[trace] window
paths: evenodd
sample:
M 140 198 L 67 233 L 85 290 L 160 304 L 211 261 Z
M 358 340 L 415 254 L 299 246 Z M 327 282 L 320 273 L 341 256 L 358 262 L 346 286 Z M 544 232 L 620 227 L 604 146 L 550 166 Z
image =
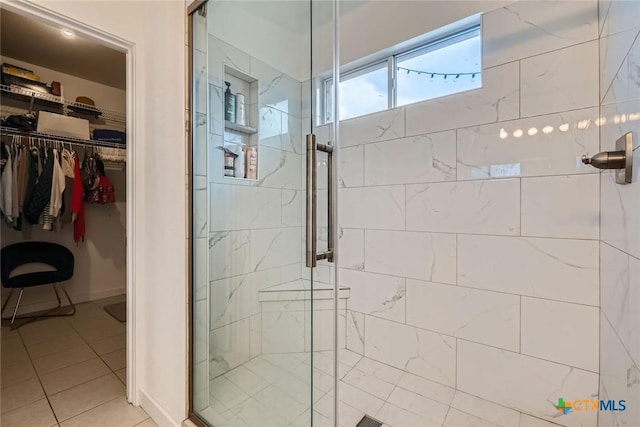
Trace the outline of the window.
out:
M 340 120 L 347 119 L 392 108 L 473 89 L 481 87 L 481 49 L 480 26 L 476 24 L 405 49 L 397 49 L 382 57 L 379 56 L 366 65 L 342 71 L 340 82 Z M 331 93 L 334 79 L 329 78 L 324 81 L 324 93 L 325 123 L 331 122 L 333 118 Z

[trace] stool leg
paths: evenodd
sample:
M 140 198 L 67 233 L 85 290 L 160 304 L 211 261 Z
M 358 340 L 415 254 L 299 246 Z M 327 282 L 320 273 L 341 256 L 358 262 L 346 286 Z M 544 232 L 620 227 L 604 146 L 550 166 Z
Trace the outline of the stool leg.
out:
M 23 294 L 24 288 L 21 288 L 17 303 L 16 304 L 10 324 L 13 325 L 13 324 L 15 320 L 16 316 L 19 306 L 21 299 Z

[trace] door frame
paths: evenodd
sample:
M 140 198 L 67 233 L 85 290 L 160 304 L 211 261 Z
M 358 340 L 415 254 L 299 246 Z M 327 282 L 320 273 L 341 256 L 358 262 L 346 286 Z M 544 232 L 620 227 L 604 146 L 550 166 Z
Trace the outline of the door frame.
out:
M 130 41 L 117 37 L 102 30 L 88 25 L 34 3 L 22 1 L 8 2 L 2 1 L 2 7 L 24 16 L 44 22 L 51 25 L 70 29 L 78 34 L 126 54 L 126 124 L 128 145 L 126 151 L 126 282 L 127 307 L 126 312 L 127 319 L 126 326 L 126 388 L 127 400 L 135 406 L 139 406 L 139 391 L 137 378 L 136 325 L 136 288 L 134 284 L 135 257 L 136 253 L 135 229 L 136 207 L 134 194 L 136 171 L 136 138 L 135 113 L 136 59 L 135 44 Z

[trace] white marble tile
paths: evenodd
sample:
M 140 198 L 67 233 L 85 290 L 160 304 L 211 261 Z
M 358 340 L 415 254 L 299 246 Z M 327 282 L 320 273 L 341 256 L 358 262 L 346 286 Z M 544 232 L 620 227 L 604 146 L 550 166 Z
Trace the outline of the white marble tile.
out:
M 207 176 L 207 163 L 208 155 L 207 151 L 209 146 L 207 136 L 207 118 L 206 114 L 196 113 L 195 122 L 193 144 L 193 157 L 192 170 L 194 175 L 199 176 Z
M 335 349 L 334 322 L 337 321 L 338 327 L 338 332 L 337 341 L 339 349 L 345 349 L 346 319 L 346 309 L 338 309 L 337 317 L 333 309 L 327 310 L 318 310 L 315 305 L 313 312 L 308 308 L 305 312 L 305 351 L 329 351 Z
M 199 51 L 193 51 L 193 74 L 194 80 L 193 97 L 194 95 L 193 103 L 194 103 L 193 107 L 196 113 L 207 114 L 207 95 L 208 97 L 207 89 L 208 85 L 207 76 L 207 57 L 206 53 Z
M 417 184 L 406 186 L 406 230 L 421 231 L 510 235 L 518 235 L 520 231 L 520 182 L 517 178 L 508 180 L 490 180 L 447 183 Z
M 605 37 L 609 35 L 640 27 L 636 18 L 640 12 L 640 7 L 635 1 L 619 0 L 610 0 L 608 9 L 601 33 L 601 37 Z
M 628 78 L 628 69 L 627 56 L 632 45 L 638 34 L 638 28 L 633 29 L 617 33 L 600 39 L 599 45 L 600 53 L 600 100 L 604 99 L 617 74 L 620 73 Z M 626 65 L 625 69 L 619 70 Z
M 220 280 L 212 281 L 210 287 L 210 324 L 212 329 L 234 322 L 238 320 L 247 318 L 260 312 L 261 308 L 259 301 L 259 291 L 270 286 L 273 286 L 281 283 L 281 273 L 279 269 L 271 269 Z
M 629 38 L 633 37 L 633 33 L 637 34 L 637 30 L 628 31 L 601 39 L 601 49 L 609 48 L 614 49 L 614 53 L 609 56 L 617 55 L 624 55 L 622 64 L 615 64 L 615 60 L 611 59 L 601 62 L 602 73 L 610 73 L 610 77 L 605 83 L 607 87 L 601 87 L 602 104 L 618 103 L 640 98 L 640 83 L 637 77 L 637 68 L 640 57 L 640 40 L 636 37 L 629 49 L 625 50 L 623 47 L 613 44 L 620 40 L 623 43 L 628 42 Z
M 224 106 L 224 98 L 222 86 L 219 84 L 208 84 L 208 99 L 209 111 L 207 115 L 208 130 L 210 134 L 217 135 L 225 135 L 226 131 L 224 117 L 225 117 Z M 236 133 L 237 138 L 241 138 L 241 135 Z
M 283 113 L 275 108 L 261 104 L 258 113 L 258 131 L 259 147 L 260 149 L 267 147 L 278 149 L 282 149 L 282 136 L 283 132 L 282 125 L 282 119 Z M 261 149 L 259 154 L 260 156 L 259 161 L 263 162 L 263 153 Z M 263 171 L 258 171 L 260 175 Z
M 210 280 L 215 280 L 244 274 L 249 272 L 251 267 L 250 262 L 250 231 L 220 231 L 211 233 L 209 239 L 209 270 Z
M 262 188 L 234 185 L 212 184 L 210 188 L 211 194 L 210 198 L 211 202 L 210 225 L 212 231 L 221 231 L 277 227 L 281 226 L 281 189 Z
M 597 173 L 592 167 L 581 163 L 581 156 L 586 153 L 596 153 L 599 149 L 599 136 L 598 127 L 594 125 L 584 128 L 578 128 L 578 124 L 585 120 L 590 120 L 593 124 L 599 116 L 597 107 L 575 111 L 565 112 L 457 130 L 458 148 L 457 176 L 459 180 L 518 177 L 587 173 Z M 548 134 L 542 130 L 550 125 L 554 130 Z M 523 132 L 522 136 L 514 138 L 514 132 L 519 130 Z
M 553 423 L 522 413 L 521 415 L 519 427 L 553 427 L 560 426 L 560 424 Z
M 395 385 L 387 382 L 358 370 L 357 368 L 353 368 L 347 373 L 341 381 L 341 384 L 346 383 L 363 391 L 385 401 L 388 399 L 395 387 Z
M 498 427 L 498 425 L 458 410 L 452 407 L 447 414 L 443 427 Z
M 350 288 L 350 297 L 348 301 L 348 308 L 353 311 L 400 322 L 404 322 L 405 318 L 405 308 L 406 298 L 405 279 L 400 277 L 387 276 L 359 271 L 349 270 L 340 270 L 340 284 Z
M 521 60 L 521 117 L 539 115 L 568 110 L 597 106 L 599 98 L 598 87 L 598 41 L 593 41 Z
M 520 300 L 519 296 L 448 285 L 444 285 L 407 279 L 407 291 L 406 302 L 407 306 L 406 323 L 411 325 L 449 335 L 516 351 L 520 348 Z
M 305 312 L 285 311 L 287 312 L 271 312 L 262 314 L 262 354 L 271 353 L 304 352 L 305 338 Z
M 636 174 L 632 184 L 626 185 L 616 184 L 612 173 L 606 172 L 601 175 L 601 240 L 640 259 L 640 194 L 638 190 L 640 182 Z M 636 149 L 634 153 L 634 173 L 640 173 L 640 150 Z
M 433 134 L 422 135 L 367 145 L 364 148 L 364 185 L 382 185 L 416 183 L 448 181 L 455 180 L 456 162 L 456 135 L 454 131 L 450 131 Z
M 259 82 L 259 90 L 260 102 L 277 108 L 285 113 L 300 117 L 301 89 L 301 83 L 292 77 L 281 71 L 276 69 L 257 59 L 252 57 L 250 60 L 251 73 Z
M 630 338 L 631 318 L 633 314 L 630 310 L 632 303 L 632 298 L 636 297 L 637 289 L 631 286 L 629 266 L 630 260 L 627 254 L 601 241 L 600 246 L 600 304 L 601 310 L 627 349 L 630 349 Z
M 512 409 L 504 407 L 468 394 L 460 391 L 456 391 L 455 396 L 451 404 L 451 407 L 489 422 L 502 427 L 519 427 L 520 417 L 520 413 Z
M 350 229 L 340 227 L 339 243 L 340 255 L 340 267 L 355 270 L 364 270 L 365 266 L 364 251 L 365 238 L 363 229 Z
M 526 297 L 522 297 L 522 322 L 521 353 L 594 372 L 598 372 L 598 333 L 599 309 L 595 307 Z
M 340 164 L 338 172 L 338 183 L 340 187 L 355 187 L 364 185 L 364 158 L 365 146 L 355 146 L 353 147 L 345 148 L 340 150 Z
M 341 380 L 339 394 L 341 402 L 342 402 L 362 411 L 363 414 L 375 414 L 382 407 L 384 400 L 378 398 L 362 390 L 342 381 Z
M 402 407 L 387 400 L 375 416 L 375 418 L 384 423 L 384 426 L 403 427 L 411 427 L 415 426 L 428 427 L 440 427 L 442 421 L 446 415 L 446 411 L 439 407 L 437 412 L 429 412 L 425 415 L 418 414 L 412 411 L 403 408 L 409 402 L 399 402 L 404 404 Z M 434 409 L 429 407 L 422 407 L 421 409 Z M 434 406 L 439 404 L 433 402 Z
M 408 372 L 404 372 L 398 384 L 398 387 L 410 391 L 419 395 L 444 404 L 446 405 L 450 405 L 454 397 L 455 389 L 433 381 L 431 381 Z
M 210 383 L 210 395 L 217 400 L 223 405 L 228 408 L 232 408 L 240 404 L 250 398 L 248 394 L 244 392 L 236 385 L 224 376 L 222 376 L 212 380 Z
M 447 385 L 454 386 L 456 375 L 456 340 L 453 338 L 394 322 L 369 316 L 365 317 L 365 356 L 381 362 L 409 372 Z
M 405 410 L 420 416 L 422 423 L 438 425 L 443 422 L 449 409 L 448 405 L 427 398 L 399 387 L 397 387 L 389 397 L 387 402 Z M 381 421 L 386 421 L 382 416 Z M 391 426 L 396 424 L 389 423 Z
M 302 190 L 302 156 L 295 153 L 267 147 L 263 147 L 259 150 L 258 169 L 258 186 L 272 188 L 282 188 Z
M 460 235 L 458 239 L 458 284 L 478 288 L 517 294 L 592 305 L 597 306 L 599 299 L 599 257 L 597 241 L 486 236 Z
M 209 242 L 207 238 L 197 238 L 193 240 L 193 261 L 194 265 L 193 282 L 194 293 L 193 297 L 195 301 L 204 300 L 207 296 L 207 288 L 209 281 L 208 275 L 209 261 L 209 252 L 208 248 Z
M 630 326 L 629 333 L 630 335 L 629 348 L 631 356 L 637 366 L 640 366 L 640 308 L 638 308 L 640 301 L 637 296 L 640 291 L 640 260 L 630 256 L 629 259 L 629 266 L 630 308 Z
M 634 150 L 640 147 L 640 107 L 640 80 L 635 88 L 638 90 L 638 99 L 627 101 L 615 101 L 620 98 L 617 94 L 613 104 L 601 105 L 601 119 L 606 123 L 600 127 L 600 147 L 601 151 L 606 151 L 615 150 L 615 141 L 628 132 L 632 132 L 632 139 Z M 636 67 L 640 66 L 639 61 Z M 630 78 L 626 80 L 632 81 Z
M 305 142 L 303 134 L 302 129 L 302 119 L 291 114 L 282 114 L 282 149 L 291 152 L 299 154 L 304 154 L 305 152 L 303 146 Z
M 211 28 L 215 27 L 212 22 L 208 22 L 208 28 L 210 33 L 208 39 L 208 71 L 209 82 L 221 87 L 223 83 L 224 67 L 225 65 L 248 74 L 250 73 L 250 56 L 231 45 L 223 41 L 219 38 L 211 34 Z
M 341 120 L 340 125 L 339 145 L 344 148 L 362 144 L 382 141 L 400 138 L 405 136 L 404 130 L 405 124 L 405 110 L 402 108 L 397 108 L 346 120 Z
M 519 63 L 510 63 L 483 71 L 483 87 L 475 90 L 425 101 L 406 107 L 406 136 L 426 134 L 447 130 L 514 119 L 519 116 Z
M 578 2 L 562 1 L 546 1 L 541 5 L 535 2 L 517 2 L 502 8 L 483 14 L 482 21 L 483 67 L 489 67 L 558 49 L 587 41 L 596 39 L 598 35 L 598 12 L 596 0 Z
M 195 177 L 194 181 L 193 202 L 193 216 L 194 238 L 208 238 L 208 220 L 210 216 L 208 206 L 209 202 L 208 197 L 208 190 L 206 182 L 202 177 Z
M 250 359 L 250 340 L 249 319 L 246 318 L 241 320 L 211 331 L 209 341 L 210 377 L 214 378 L 246 362 Z
M 305 192 L 298 190 L 292 190 L 282 189 L 282 226 L 301 227 L 305 224 L 303 218 L 304 213 L 303 206 L 304 206 Z
M 597 415 L 596 411 L 576 411 L 564 416 L 558 416 L 559 412 L 554 406 L 560 397 L 583 399 L 596 398 L 598 391 L 598 375 L 594 373 L 487 346 L 459 340 L 458 345 L 457 385 L 459 390 L 486 399 L 504 406 L 569 426 L 595 427 Z
M 435 234 L 420 232 L 381 231 L 365 230 L 365 271 L 447 283 L 455 283 L 456 271 L 456 236 L 451 234 Z
M 342 227 L 390 230 L 405 230 L 405 186 L 395 186 L 386 186 L 347 188 L 340 190 L 340 201 L 339 222 Z
M 572 175 L 552 177 L 526 178 L 522 179 L 522 235 L 527 236 L 590 239 L 599 239 L 600 212 L 599 205 L 599 177 L 596 173 L 586 175 Z
M 255 230 L 251 230 L 251 271 L 256 271 L 293 264 L 301 261 L 302 247 L 302 228 L 291 228 Z
M 346 310 L 346 348 L 352 351 L 360 354 L 364 354 L 364 314 L 350 310 Z
M 611 399 L 617 402 L 621 400 L 626 400 L 626 411 L 600 411 L 598 427 L 631 426 L 640 424 L 640 411 L 634 403 L 640 399 L 640 371 L 637 366 L 632 360 L 606 317 L 602 315 L 600 323 L 600 335 L 601 339 L 600 354 L 601 361 L 600 368 L 600 399 L 607 401 Z

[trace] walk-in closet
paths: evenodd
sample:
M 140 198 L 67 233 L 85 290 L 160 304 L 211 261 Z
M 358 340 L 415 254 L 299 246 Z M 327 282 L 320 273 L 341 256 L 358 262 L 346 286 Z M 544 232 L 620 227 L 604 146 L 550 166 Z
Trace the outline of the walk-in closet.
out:
M 126 183 L 127 133 L 126 116 L 126 54 L 71 30 L 0 8 L 0 62 L 2 66 L 0 93 L 1 142 L 0 219 L 2 298 L 1 405 L 3 427 L 33 425 L 33 414 L 38 413 L 38 426 L 91 425 L 84 418 L 96 416 L 91 412 L 104 405 L 124 408 L 142 421 L 149 417 L 141 409 L 128 406 L 126 395 L 127 296 Z

